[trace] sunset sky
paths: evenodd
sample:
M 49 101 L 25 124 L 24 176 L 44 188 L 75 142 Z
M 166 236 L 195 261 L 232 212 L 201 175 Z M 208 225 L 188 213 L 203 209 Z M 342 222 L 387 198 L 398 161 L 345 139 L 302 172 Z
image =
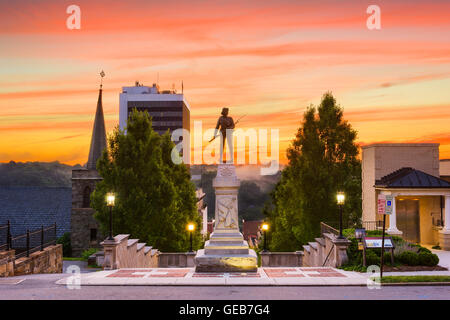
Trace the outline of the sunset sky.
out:
M 291 1 L 207 0 L 172 1 L 130 0 L 12 1 L 0 0 L 0 161 L 58 161 L 69 164 L 86 163 L 100 80 L 99 71 L 105 70 L 103 104 L 108 132 L 118 124 L 119 96 L 122 86 L 132 86 L 137 79 L 146 86 L 156 82 L 158 72 L 160 87 L 170 89 L 174 83 L 179 92 L 183 80 L 185 95 L 191 106 L 191 121 L 204 120 L 203 128 L 214 125 L 222 107 L 229 106 L 234 119 L 248 113 L 240 125 L 244 128 L 280 128 L 280 158 L 285 159 L 285 150 L 294 136 L 307 105 L 319 103 L 323 93 L 330 90 L 344 109 L 344 116 L 358 132 L 358 143 L 365 144 L 376 142 L 440 142 L 440 158 L 450 158 L 450 1 L 380 0 Z M 81 7 L 81 30 L 67 30 L 66 25 L 66 8 L 73 3 Z M 367 30 L 367 7 L 373 3 L 381 8 L 381 30 Z

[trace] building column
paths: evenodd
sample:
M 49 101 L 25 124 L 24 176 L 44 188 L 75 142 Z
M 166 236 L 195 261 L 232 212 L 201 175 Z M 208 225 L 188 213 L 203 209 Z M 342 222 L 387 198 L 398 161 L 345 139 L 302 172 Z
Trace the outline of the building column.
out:
M 445 205 L 444 224 L 443 228 L 439 233 L 439 244 L 443 250 L 450 250 L 450 195 L 445 195 Z
M 392 208 L 392 213 L 389 217 L 389 228 L 387 229 L 387 233 L 391 235 L 402 235 L 403 232 L 398 229 L 396 223 L 396 195 L 392 194 L 393 199 Z
M 445 195 L 445 205 L 444 222 L 444 226 L 442 230 L 444 232 L 450 233 L 450 195 Z

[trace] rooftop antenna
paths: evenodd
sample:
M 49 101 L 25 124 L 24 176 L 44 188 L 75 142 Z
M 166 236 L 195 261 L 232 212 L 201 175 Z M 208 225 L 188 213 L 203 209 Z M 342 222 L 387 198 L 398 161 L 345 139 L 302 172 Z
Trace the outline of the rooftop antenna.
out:
M 157 72 L 157 82 L 156 82 L 159 87 L 159 72 Z
M 182 95 L 184 92 L 184 88 L 183 79 L 182 81 L 182 85 L 181 83 L 182 91 Z
M 103 70 L 100 72 L 101 80 L 100 89 L 102 89 L 102 81 L 104 76 L 105 78 L 105 73 Z

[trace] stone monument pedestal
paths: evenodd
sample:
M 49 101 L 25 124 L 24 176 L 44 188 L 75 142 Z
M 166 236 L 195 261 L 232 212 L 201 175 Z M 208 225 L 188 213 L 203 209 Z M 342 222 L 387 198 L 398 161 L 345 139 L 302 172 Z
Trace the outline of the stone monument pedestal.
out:
M 213 184 L 216 194 L 216 206 L 214 231 L 211 235 L 209 241 L 206 241 L 204 249 L 198 250 L 197 254 L 194 260 L 197 272 L 257 272 L 257 256 L 255 251 L 249 248 L 247 241 L 244 240 L 242 235 L 239 230 L 238 217 L 238 204 L 237 200 L 240 183 L 237 178 L 235 168 L 233 164 L 219 164 L 216 178 L 214 179 Z

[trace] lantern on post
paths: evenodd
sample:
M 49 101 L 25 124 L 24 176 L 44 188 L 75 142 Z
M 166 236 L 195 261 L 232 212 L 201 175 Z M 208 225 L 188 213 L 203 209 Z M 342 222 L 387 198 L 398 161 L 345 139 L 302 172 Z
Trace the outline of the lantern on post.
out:
M 114 240 L 113 236 L 112 235 L 112 209 L 115 205 L 115 194 L 110 192 L 111 193 L 107 193 L 106 198 L 106 203 L 109 208 L 109 235 L 107 239 L 108 240 Z

